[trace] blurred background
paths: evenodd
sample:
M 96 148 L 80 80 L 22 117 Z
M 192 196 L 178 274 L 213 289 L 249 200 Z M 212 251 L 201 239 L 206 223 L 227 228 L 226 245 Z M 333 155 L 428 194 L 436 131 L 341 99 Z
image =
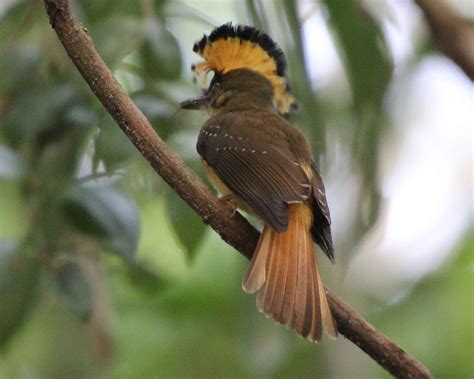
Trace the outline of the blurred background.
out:
M 160 179 L 113 122 L 72 65 L 47 20 L 42 1 L 1 0 L 0 5 L 0 378 L 128 378 L 132 377 L 189 378 L 388 378 L 388 374 L 342 335 L 336 342 L 325 339 L 316 347 L 257 313 L 254 297 L 241 292 L 241 280 L 248 262 L 220 239 Z M 290 118 L 310 140 L 325 181 L 332 214 L 337 263 L 333 266 L 320 254 L 325 284 L 362 314 L 369 322 L 421 361 L 439 378 L 472 378 L 474 374 L 473 235 L 472 223 L 474 94 L 472 83 L 459 67 L 437 51 L 421 10 L 411 0 L 323 1 L 248 1 L 74 0 L 75 12 L 111 69 L 157 131 L 205 181 L 195 147 L 198 131 L 207 116 L 196 112 L 177 111 L 179 102 L 201 92 L 193 83 L 190 66 L 201 59 L 192 53 L 192 43 L 224 22 L 252 24 L 268 32 L 287 53 L 290 82 L 300 107 Z M 447 2 L 456 14 L 473 22 L 474 15 L 472 0 L 451 0 Z

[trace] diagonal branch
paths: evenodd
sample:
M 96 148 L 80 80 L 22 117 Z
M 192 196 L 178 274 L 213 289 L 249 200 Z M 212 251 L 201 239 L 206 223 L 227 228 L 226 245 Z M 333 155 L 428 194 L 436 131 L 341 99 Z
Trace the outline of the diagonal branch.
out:
M 415 0 L 418 6 L 423 12 L 431 29 L 434 39 L 440 50 L 457 64 L 472 81 L 474 81 L 474 22 L 457 15 L 455 11 L 448 4 L 441 0 Z
M 44 0 L 46 8 L 51 24 L 72 61 L 94 93 L 127 136 L 160 176 L 198 213 L 205 223 L 209 224 L 222 238 L 245 256 L 251 258 L 259 237 L 258 232 L 239 214 L 232 216 L 232 211 L 216 199 L 194 173 L 187 168 L 181 158 L 168 147 L 155 132 L 149 122 L 128 96 L 98 54 L 90 37 L 85 29 L 80 26 L 73 14 L 70 0 Z M 411 378 L 431 378 L 430 372 L 421 364 L 378 331 L 335 295 L 328 291 L 328 298 L 340 332 L 396 377 Z

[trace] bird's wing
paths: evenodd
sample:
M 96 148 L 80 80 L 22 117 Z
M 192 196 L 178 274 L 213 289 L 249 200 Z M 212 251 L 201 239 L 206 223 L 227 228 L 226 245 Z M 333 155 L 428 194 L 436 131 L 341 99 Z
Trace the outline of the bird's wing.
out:
M 314 240 L 322 249 L 332 262 L 334 262 L 334 251 L 330 226 L 331 222 L 330 214 L 325 192 L 325 187 L 321 176 L 314 162 L 312 164 L 312 190 L 313 188 L 312 198 L 313 222 L 311 230 Z
M 249 206 L 277 232 L 285 231 L 288 226 L 288 204 L 295 203 L 300 203 L 308 199 L 311 194 L 311 180 L 302 168 L 301 163 L 295 155 L 283 133 L 272 125 L 267 125 L 260 120 L 249 117 L 241 118 L 236 117 L 221 124 L 219 118 L 210 119 L 203 128 L 198 140 L 198 152 L 226 186 Z

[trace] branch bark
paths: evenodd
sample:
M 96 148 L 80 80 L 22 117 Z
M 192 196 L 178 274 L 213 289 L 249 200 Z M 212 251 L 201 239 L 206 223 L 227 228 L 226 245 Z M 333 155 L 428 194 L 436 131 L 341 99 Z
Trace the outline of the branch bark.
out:
M 441 51 L 456 63 L 473 82 L 474 80 L 474 22 L 463 18 L 457 14 L 449 5 L 442 1 L 438 0 L 415 0 L 415 1 L 424 14 L 428 22 L 435 41 Z
M 72 7 L 69 0 L 44 0 L 50 22 L 70 58 L 94 93 L 115 120 L 119 126 L 159 175 L 198 213 L 205 223 L 210 225 L 223 239 L 250 260 L 255 248 L 260 234 L 239 214 L 232 215 L 232 211 L 216 199 L 195 174 L 187 168 L 181 158 L 168 147 L 155 132 L 147 119 L 124 91 L 95 49 L 93 42 L 86 30 L 80 26 L 73 14 Z M 339 298 L 328 291 L 328 298 L 340 333 L 353 342 L 393 375 L 400 378 L 431 378 L 432 376 L 425 366 L 416 360 L 379 332 Z

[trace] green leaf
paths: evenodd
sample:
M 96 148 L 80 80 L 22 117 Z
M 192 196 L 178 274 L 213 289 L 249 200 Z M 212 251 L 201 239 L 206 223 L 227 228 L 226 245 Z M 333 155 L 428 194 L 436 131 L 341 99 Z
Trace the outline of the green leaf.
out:
M 166 0 L 155 0 L 154 3 L 158 13 L 162 15 L 165 14 L 166 17 L 175 17 L 185 19 L 189 21 L 195 22 L 208 26 L 210 30 L 219 24 L 219 20 L 217 20 L 208 13 L 200 9 L 200 6 L 196 7 L 192 3 L 188 4 L 184 2 L 170 2 Z M 260 29 L 266 29 L 261 27 L 252 21 L 252 24 Z M 162 9 L 165 4 L 166 6 L 163 13 Z
M 69 261 L 61 262 L 61 263 L 58 267 L 51 271 L 51 276 L 53 287 L 55 290 L 59 299 L 67 309 L 80 318 L 86 320 L 90 317 L 92 310 L 92 302 L 90 285 L 80 267 L 76 263 Z
M 4 345 L 22 324 L 35 303 L 38 291 L 39 273 L 40 271 L 37 259 L 31 259 L 20 255 L 17 249 L 17 244 L 12 241 L 0 241 L 0 343 L 0 347 Z
M 94 111 L 91 101 L 87 102 L 85 101 L 81 102 L 77 101 L 69 107 L 67 109 L 65 116 L 65 120 L 67 123 L 87 126 L 91 127 L 96 124 L 99 116 L 98 112 Z
M 184 278 L 189 269 L 186 253 L 184 247 L 177 238 L 176 234 L 170 222 L 170 218 L 166 206 L 165 191 L 159 191 L 152 197 L 142 194 L 142 196 L 138 195 L 137 199 L 141 210 L 142 230 L 139 247 L 139 253 L 138 262 L 143 265 L 148 269 L 158 274 L 165 280 L 174 280 Z
M 302 28 L 298 11 L 298 1 L 293 0 L 282 2 L 283 7 L 274 6 L 277 13 L 283 13 L 280 18 L 282 23 L 287 23 L 291 33 L 284 33 L 282 37 L 286 39 L 288 66 L 290 74 L 291 80 L 290 84 L 293 92 L 298 101 L 299 112 L 290 113 L 290 119 L 305 131 L 312 141 L 316 141 L 318 145 L 314 152 L 320 156 L 324 155 L 326 150 L 325 141 L 326 120 L 325 120 L 321 101 L 312 88 L 305 61 L 305 55 L 303 43 Z M 260 17 L 263 25 L 268 25 L 268 19 L 266 19 L 264 13 L 257 12 L 257 4 L 253 4 L 256 12 L 255 16 L 260 13 Z
M 17 92 L 26 88 L 31 89 L 32 83 L 38 81 L 37 75 L 39 60 L 40 62 L 40 50 L 36 47 L 15 44 L 2 53 L 0 61 L 0 72 L 9 73 L 8 75 L 0 75 L 0 93 L 3 97 L 6 93 L 13 97 L 12 92 Z
M 155 272 L 143 265 L 137 263 L 133 263 L 126 266 L 129 280 L 135 285 L 140 288 L 147 293 L 156 295 L 157 291 L 164 288 L 166 284 L 166 280 L 164 279 Z
M 21 156 L 16 152 L 8 147 L 0 144 L 0 179 L 17 179 L 22 177 L 25 168 L 24 163 Z
M 135 94 L 132 98 L 152 124 L 155 129 L 162 139 L 166 140 L 170 135 L 180 130 L 181 129 L 176 127 L 176 120 L 174 120 L 172 116 L 175 111 L 176 113 L 177 106 L 173 106 L 156 95 L 144 92 Z
M 94 164 L 95 168 L 101 160 L 104 163 L 107 169 L 114 168 L 117 166 L 122 165 L 133 156 L 138 156 L 138 153 L 136 149 L 120 128 L 116 125 L 115 121 L 107 114 L 104 119 L 100 124 L 100 130 L 95 143 Z
M 144 41 L 144 31 L 143 20 L 127 16 L 121 17 L 109 17 L 92 27 L 90 31 L 99 52 L 108 66 L 114 68 L 128 55 L 141 47 Z M 110 37 L 115 36 L 115 38 Z
M 32 88 L 14 100 L 12 107 L 6 115 L 4 122 L 4 130 L 7 137 L 11 142 L 16 144 L 31 139 L 47 129 L 54 128 L 62 116 L 62 113 L 67 104 L 72 100 L 74 92 L 69 85 L 53 85 L 52 87 L 46 88 L 40 87 Z
M 152 79 L 167 79 L 172 80 L 177 78 L 181 75 L 182 59 L 180 50 L 176 39 L 173 34 L 166 29 L 158 19 L 150 17 L 145 21 L 146 29 L 146 39 L 144 44 L 141 49 L 141 53 L 142 63 L 146 74 Z
M 325 2 L 330 14 L 330 21 L 342 47 L 342 55 L 349 78 L 353 95 L 353 100 L 361 113 L 367 103 L 379 105 L 391 77 L 392 65 L 382 30 L 369 13 L 365 11 L 358 1 L 338 1 L 326 0 Z
M 134 101 L 149 119 L 154 120 L 158 120 L 164 118 L 169 118 L 176 110 L 176 106 L 172 106 L 169 102 L 167 102 L 161 98 L 154 94 L 145 92 L 137 92 L 132 97 Z
M 77 2 L 80 6 L 81 11 L 85 13 L 85 18 L 92 23 L 98 23 L 102 22 L 113 14 L 114 19 L 119 20 L 122 15 L 132 15 L 139 16 L 143 10 L 142 2 L 126 0 L 103 0 L 99 1 L 95 0 L 78 0 Z
M 193 257 L 206 231 L 206 226 L 198 215 L 173 191 L 169 190 L 167 193 L 166 203 L 171 223 L 176 232 L 177 237 L 187 250 L 189 257 Z
M 26 234 L 30 226 L 27 218 L 31 217 L 31 207 L 25 200 L 24 186 L 23 181 L 19 180 L 17 181 L 4 181 L 0 182 L 0 208 L 1 212 L 0 221 L 0 241 L 3 239 L 20 238 Z
M 36 26 L 40 23 L 44 25 L 44 5 L 39 2 L 22 0 L 16 1 L 0 1 L 2 13 L 0 15 L 0 23 L 2 27 L 0 29 L 0 44 L 3 48 L 11 45 L 15 45 L 20 39 L 26 35 L 31 35 L 32 31 L 37 32 Z
M 134 261 L 139 237 L 139 222 L 138 213 L 135 204 L 130 198 L 115 190 L 107 187 L 77 186 L 73 186 L 65 191 L 61 204 L 63 213 L 67 221 L 73 226 L 82 232 L 98 238 L 104 243 L 106 247 L 126 260 Z
M 356 119 L 355 126 L 350 137 L 353 141 L 353 151 L 362 170 L 365 189 L 364 193 L 366 197 L 358 202 L 367 205 L 365 212 L 361 207 L 359 211 L 360 215 L 359 219 L 364 220 L 365 227 L 374 223 L 378 215 L 379 197 L 376 179 L 378 158 L 379 142 L 386 124 L 382 116 L 381 108 L 384 95 L 391 78 L 393 66 L 382 30 L 370 14 L 363 8 L 363 4 L 355 0 L 347 1 L 340 1 L 324 0 L 330 15 L 329 19 L 341 47 L 340 51 L 350 83 Z

